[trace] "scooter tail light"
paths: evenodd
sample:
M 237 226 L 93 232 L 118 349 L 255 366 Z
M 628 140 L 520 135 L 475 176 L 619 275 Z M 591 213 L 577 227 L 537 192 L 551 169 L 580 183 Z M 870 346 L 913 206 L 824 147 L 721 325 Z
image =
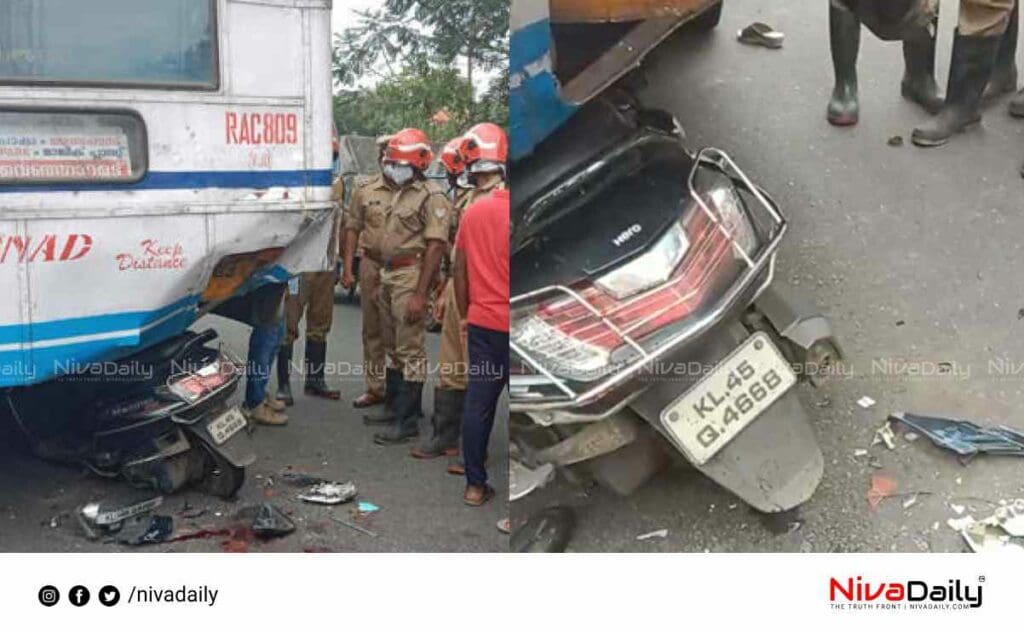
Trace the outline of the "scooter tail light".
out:
M 237 371 L 234 361 L 226 355 L 222 354 L 218 359 L 194 370 L 171 377 L 168 381 L 168 387 L 170 391 L 187 402 L 194 403 L 227 384 L 233 377 Z
M 692 201 L 678 223 L 672 225 L 648 251 L 592 282 L 587 282 L 515 312 L 513 316 L 513 340 L 548 371 L 556 376 L 583 382 L 591 382 L 614 373 L 623 365 L 647 354 L 656 345 L 647 341 L 675 333 L 691 318 L 697 316 L 741 277 L 749 260 L 749 253 L 757 248 L 756 235 L 740 200 L 732 187 L 711 190 L 703 199 L 707 208 Z

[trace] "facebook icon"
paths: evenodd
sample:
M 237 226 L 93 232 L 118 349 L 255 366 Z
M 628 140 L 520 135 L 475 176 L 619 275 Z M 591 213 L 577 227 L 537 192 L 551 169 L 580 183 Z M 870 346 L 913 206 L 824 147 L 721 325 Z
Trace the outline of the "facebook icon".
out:
M 69 595 L 69 601 L 75 606 L 81 607 L 88 603 L 90 599 L 90 592 L 86 587 L 79 585 L 71 588 Z

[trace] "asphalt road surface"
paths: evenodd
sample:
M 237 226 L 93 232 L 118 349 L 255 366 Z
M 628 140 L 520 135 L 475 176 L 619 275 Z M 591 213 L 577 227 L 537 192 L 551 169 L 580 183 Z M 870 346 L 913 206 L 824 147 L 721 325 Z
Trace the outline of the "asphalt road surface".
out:
M 864 30 L 860 63 L 861 121 L 855 128 L 837 129 L 825 122 L 825 109 L 832 85 L 826 0 L 779 2 L 727 0 L 721 25 L 709 35 L 679 33 L 648 58 L 648 86 L 640 96 L 647 104 L 672 111 L 681 119 L 693 147 L 714 145 L 728 152 L 755 180 L 775 196 L 792 224 L 778 263 L 777 282 L 807 293 L 833 322 L 847 356 L 848 373 L 820 389 L 801 387 L 801 397 L 812 413 L 825 460 L 825 476 L 812 500 L 793 513 L 766 519 L 696 472 L 678 469 L 662 473 L 629 499 L 560 482 L 514 505 L 516 521 L 548 503 L 569 503 L 579 511 L 571 551 L 962 551 L 960 536 L 945 524 L 959 506 L 977 518 L 989 515 L 998 501 L 1024 496 L 1024 459 L 981 456 L 966 466 L 922 437 L 910 442 L 899 427 L 894 451 L 870 442 L 890 411 L 908 411 L 1024 427 L 1024 310 L 1024 278 L 1021 274 L 1024 182 L 1017 173 L 1024 156 L 1024 123 L 1007 116 L 1005 99 L 987 108 L 983 124 L 941 148 L 923 150 L 910 145 L 910 131 L 928 115 L 899 96 L 902 60 L 900 45 L 880 42 Z M 748 47 L 735 41 L 737 30 L 754 21 L 764 21 L 787 34 L 782 50 Z M 957 3 L 943 0 L 937 76 L 944 87 Z M 896 479 L 901 493 L 922 493 L 890 499 L 871 510 L 865 496 L 875 473 Z M 638 541 L 636 535 L 667 528 L 669 536 Z M 855 402 L 866 394 L 878 403 L 864 410 Z M 906 140 L 901 147 L 886 142 L 897 134 Z
M 383 447 L 372 444 L 373 429 L 362 424 L 361 415 L 348 404 L 364 389 L 361 379 L 336 375 L 328 381 L 343 391 L 340 403 L 304 397 L 298 377 L 292 377 L 297 404 L 288 410 L 291 421 L 286 428 L 259 428 L 254 437 L 258 458 L 236 500 L 227 502 L 189 490 L 167 496 L 159 513 L 173 516 L 178 535 L 227 528 L 240 523 L 234 516 L 244 507 L 269 501 L 288 513 L 298 529 L 287 537 L 266 542 L 239 540 L 240 546 L 254 552 L 348 552 L 355 551 L 480 552 L 508 551 L 508 539 L 497 531 L 496 522 L 507 515 L 507 417 L 500 415 L 492 438 L 489 471 L 499 495 L 483 508 L 470 508 L 462 503 L 464 479 L 445 474 L 446 458 L 423 462 L 407 456 L 411 446 Z M 215 552 L 231 546 L 223 536 L 135 548 L 86 540 L 73 516 L 75 509 L 87 502 L 123 494 L 127 484 L 101 479 L 75 468 L 43 462 L 27 454 L 16 430 L 0 422 L 0 552 L 77 552 L 138 551 Z M 317 507 L 295 499 L 298 490 L 283 483 L 278 476 L 288 468 L 332 479 L 355 482 L 360 498 L 380 507 L 380 511 L 357 523 L 375 533 L 375 538 L 335 522 L 332 517 L 353 523 L 354 504 Z M 361 363 L 360 313 L 357 305 L 341 304 L 335 306 L 335 318 L 328 349 L 329 360 L 353 364 Z M 202 319 L 195 328 L 214 327 L 229 346 L 244 357 L 249 328 L 215 316 Z M 436 362 L 439 335 L 428 335 L 428 355 Z M 432 386 L 424 390 L 424 410 L 431 411 Z M 296 363 L 301 364 L 302 340 L 296 344 Z

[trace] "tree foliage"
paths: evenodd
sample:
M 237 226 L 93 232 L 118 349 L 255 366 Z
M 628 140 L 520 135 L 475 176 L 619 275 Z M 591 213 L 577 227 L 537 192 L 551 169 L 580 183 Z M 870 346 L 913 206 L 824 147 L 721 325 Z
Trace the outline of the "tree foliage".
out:
M 376 135 L 411 126 L 423 128 L 433 139 L 443 140 L 459 133 L 474 122 L 488 120 L 507 126 L 507 78 L 509 4 L 507 0 L 385 0 L 381 9 L 360 12 L 356 25 L 336 35 L 333 54 L 334 79 L 341 88 L 335 99 L 335 118 L 341 134 Z M 474 93 L 474 78 L 480 70 L 490 71 L 503 70 L 478 98 Z

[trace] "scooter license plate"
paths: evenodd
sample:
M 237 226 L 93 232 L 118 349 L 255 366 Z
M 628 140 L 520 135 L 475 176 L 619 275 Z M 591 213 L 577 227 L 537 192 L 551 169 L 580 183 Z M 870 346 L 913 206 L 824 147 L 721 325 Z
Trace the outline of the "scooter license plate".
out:
M 215 419 L 207 425 L 207 429 L 215 444 L 221 445 L 241 430 L 245 428 L 247 421 L 243 414 L 236 408 L 232 408 Z
M 758 333 L 748 339 L 692 388 L 661 412 L 661 421 L 689 459 L 697 465 L 703 465 L 797 382 L 797 377 L 791 367 L 766 334 Z

